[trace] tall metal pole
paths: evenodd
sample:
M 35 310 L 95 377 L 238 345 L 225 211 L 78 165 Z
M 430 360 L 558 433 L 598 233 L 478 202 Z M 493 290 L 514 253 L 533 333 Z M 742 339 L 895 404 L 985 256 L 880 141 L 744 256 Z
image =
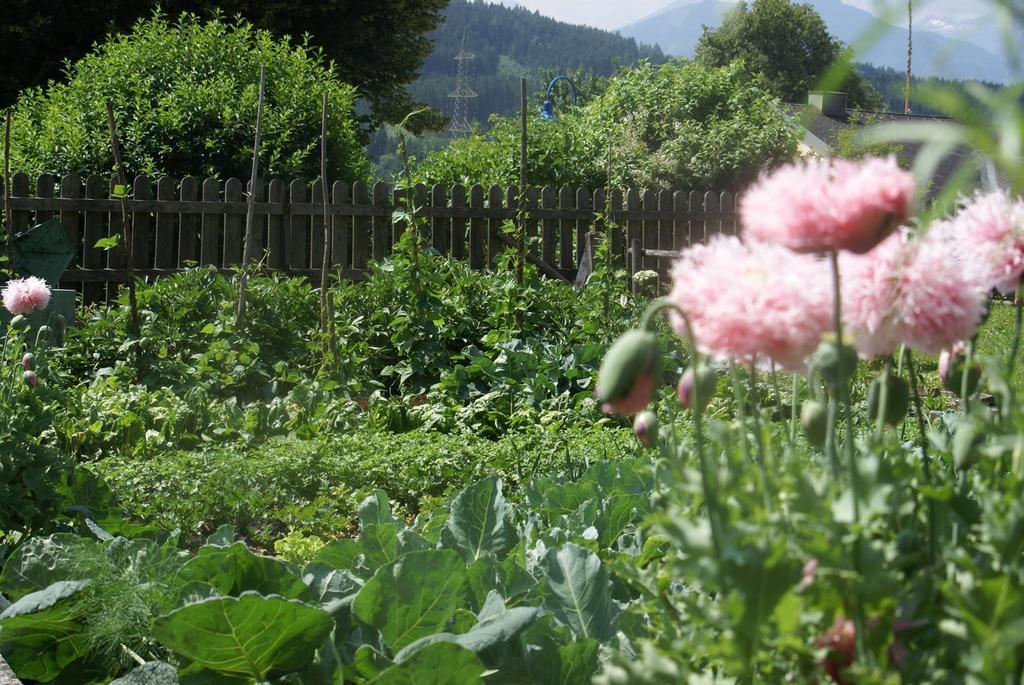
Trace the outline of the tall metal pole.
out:
M 911 114 L 910 97 L 911 87 L 912 65 L 913 31 L 913 21 L 912 0 L 908 0 L 908 47 L 905 92 L 905 107 L 904 114 Z
M 10 145 L 12 116 L 9 108 L 6 113 L 5 122 L 3 171 L 3 190 L 4 214 L 6 233 L 6 246 L 8 259 L 13 259 L 13 228 L 11 204 L 10 171 Z M 12 269 L 12 264 L 8 262 L 7 267 Z

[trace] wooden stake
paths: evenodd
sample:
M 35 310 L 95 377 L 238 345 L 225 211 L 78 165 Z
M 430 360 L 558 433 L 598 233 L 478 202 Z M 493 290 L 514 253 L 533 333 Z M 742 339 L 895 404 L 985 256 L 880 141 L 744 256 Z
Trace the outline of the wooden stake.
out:
M 333 320 L 328 293 L 329 271 L 332 254 L 332 237 L 329 228 L 327 162 L 327 143 L 328 108 L 329 100 L 327 90 L 323 93 L 322 114 L 321 143 L 321 175 L 323 218 L 323 231 L 324 239 L 320 289 L 321 333 L 329 336 L 328 347 L 333 353 Z
M 139 331 L 139 317 L 136 292 L 134 265 L 134 239 L 133 230 L 129 217 L 127 199 L 128 186 L 124 174 L 112 102 L 108 99 L 106 103 L 107 116 L 114 162 L 114 168 L 121 191 L 119 195 L 122 218 L 121 249 L 125 259 L 130 306 L 130 319 L 131 331 L 136 335 Z
M 526 77 L 522 75 L 520 92 L 521 98 L 521 123 L 519 197 L 518 208 L 519 219 L 518 223 L 517 266 L 516 278 L 518 283 L 522 283 L 524 277 L 523 272 L 526 253 L 525 226 L 525 208 L 527 177 L 528 168 L 527 163 L 527 82 Z
M 913 35 L 913 23 L 912 0 L 908 0 L 908 47 L 905 92 L 905 114 L 911 114 L 910 100 L 912 69 Z
M 252 259 L 255 246 L 256 232 L 254 228 L 255 218 L 255 195 L 257 184 L 259 168 L 259 152 L 261 137 L 262 117 L 265 86 L 265 67 L 261 64 L 257 106 L 257 114 L 253 149 L 250 185 L 248 196 L 242 266 L 240 277 L 239 298 L 236 320 L 236 326 L 240 327 L 244 324 L 247 302 L 247 288 L 249 265 Z
M 4 156 L 3 165 L 4 213 L 6 232 L 6 245 L 8 260 L 13 259 L 13 223 L 11 205 L 10 170 L 10 145 L 12 114 L 10 109 L 7 109 L 5 119 Z M 13 264 L 9 261 L 7 267 L 13 271 Z

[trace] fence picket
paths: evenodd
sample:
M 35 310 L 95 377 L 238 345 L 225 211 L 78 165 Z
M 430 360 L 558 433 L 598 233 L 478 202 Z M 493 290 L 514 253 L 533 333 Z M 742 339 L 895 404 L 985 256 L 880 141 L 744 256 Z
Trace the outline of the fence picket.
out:
M 120 236 L 122 240 L 117 246 L 107 250 L 105 255 L 107 268 L 113 270 L 120 270 L 126 265 L 125 244 L 121 235 L 124 225 L 124 220 L 119 200 L 118 203 L 112 206 L 107 216 L 106 228 L 104 237 Z M 105 297 L 108 302 L 115 299 L 120 289 L 121 280 L 111 280 L 106 283 L 106 292 Z M 114 198 L 116 195 L 117 177 L 111 177 L 109 183 L 109 197 Z M 120 189 L 126 193 L 130 189 Z M 129 223 L 132 215 L 129 215 Z
M 220 250 L 220 231 L 222 214 L 210 212 L 202 214 L 202 220 L 200 254 L 200 265 L 220 266 L 219 260 Z M 220 202 L 220 187 L 217 179 L 209 178 L 203 182 L 202 191 L 203 202 Z
M 68 239 L 75 251 L 75 255 L 71 264 L 72 268 L 82 264 L 82 237 L 81 227 L 82 215 L 79 211 L 71 210 L 60 210 L 58 217 L 65 229 Z M 60 195 L 61 199 L 79 199 L 81 192 L 81 178 L 75 174 L 67 174 L 61 180 Z
M 242 261 L 242 237 L 244 228 L 245 218 L 243 214 L 225 214 L 224 218 L 223 241 L 223 256 L 221 264 L 225 267 L 240 265 Z M 246 202 L 244 187 L 241 181 L 237 178 L 230 178 L 225 182 L 224 195 L 225 202 Z
M 57 182 L 56 176 L 44 173 L 39 175 L 37 179 L 35 197 L 43 199 L 49 199 L 54 197 L 55 186 Z M 46 208 L 39 208 L 35 214 L 35 223 L 38 224 L 50 219 L 53 215 L 53 211 Z
M 11 198 L 26 198 L 31 197 L 29 178 L 25 173 L 16 173 L 11 178 Z M 12 209 L 11 224 L 12 233 L 16 234 L 30 227 L 32 220 L 32 211 Z
M 577 211 L 576 230 L 576 257 L 574 267 L 578 266 L 586 251 L 586 235 L 592 229 L 593 223 L 593 216 L 592 211 L 595 207 L 591 204 L 593 198 L 588 189 L 581 187 L 576 190 L 576 199 L 575 206 Z
M 431 222 L 432 245 L 440 254 L 446 254 L 448 250 L 448 244 L 450 240 L 450 221 L 446 218 L 435 214 Z M 436 183 L 431 189 L 431 198 L 430 205 L 432 209 L 437 210 L 447 207 L 447 200 L 444 186 Z
M 482 269 L 485 264 L 484 215 L 485 207 L 483 187 L 475 183 L 470 190 L 470 204 L 472 217 L 470 221 L 469 244 L 469 256 L 471 269 Z
M 184 268 L 190 263 L 198 261 L 197 247 L 200 243 L 199 238 L 200 214 L 183 211 L 178 214 L 178 238 L 176 268 Z M 180 201 L 185 202 L 191 202 L 196 200 L 199 192 L 199 182 L 197 178 L 190 176 L 184 176 L 180 184 Z
M 466 209 L 466 191 L 464 186 L 457 184 L 451 190 L 451 204 L 453 217 L 451 223 L 451 254 L 454 259 L 464 260 L 466 255 L 466 217 L 459 215 L 464 213 Z
M 646 248 L 656 249 L 659 239 L 659 229 L 657 220 L 648 218 L 643 221 L 642 236 L 642 245 Z M 648 189 L 643 191 L 642 198 L 642 206 L 645 213 L 656 213 L 659 211 L 658 202 L 658 195 L 653 191 Z M 643 269 L 652 270 L 656 269 L 658 265 L 658 258 L 651 256 L 645 255 L 641 261 Z
M 336 213 L 332 213 L 331 221 L 332 239 L 332 265 L 344 269 L 349 268 L 350 264 L 350 217 Z M 350 196 L 350 190 L 348 184 L 343 181 L 337 181 L 333 184 L 332 193 L 332 205 L 349 204 Z
M 133 212 L 131 216 L 132 236 L 132 255 L 134 269 L 146 269 L 150 263 L 150 254 L 152 238 L 152 215 L 148 212 Z M 134 180 L 133 184 L 132 197 L 138 200 L 153 200 L 153 188 L 149 178 L 144 175 L 138 175 Z
M 267 263 L 269 268 L 279 270 L 286 268 L 287 260 L 286 238 L 287 234 L 286 225 L 286 208 L 281 213 L 269 215 L 267 225 Z M 271 179 L 267 189 L 268 202 L 281 204 L 283 208 L 287 206 L 287 191 L 285 182 L 280 179 Z
M 324 252 L 324 220 L 322 215 L 323 195 L 323 184 L 319 178 L 312 185 L 309 202 L 316 206 L 314 214 L 310 216 L 309 261 L 309 269 L 320 271 L 322 267 Z
M 489 188 L 488 203 L 488 228 L 487 251 L 487 264 L 488 268 L 494 268 L 498 256 L 502 250 L 501 242 L 498 237 L 503 228 L 502 212 L 503 208 L 503 194 L 500 187 L 493 185 Z
M 289 192 L 290 205 L 289 203 L 288 230 L 286 241 L 287 249 L 287 268 L 293 270 L 301 270 L 307 268 L 309 256 L 309 215 L 300 215 L 295 212 L 295 204 L 307 202 L 308 190 L 308 185 L 304 180 L 296 179 L 290 183 Z
M 642 222 L 637 219 L 627 219 L 625 233 L 625 241 L 629 248 L 627 274 L 630 280 L 626 287 L 631 287 L 632 275 L 643 268 L 634 257 L 635 253 L 635 241 L 639 240 L 642 247 Z M 641 196 L 639 190 L 630 188 L 626 193 L 625 202 L 627 215 L 641 210 Z
M 657 245 L 659 250 L 671 251 L 675 249 L 674 242 L 674 209 L 672 192 L 663 190 L 658 193 L 657 201 L 659 214 L 658 235 Z M 657 271 L 664 273 L 671 266 L 672 260 L 660 257 L 657 261 Z
M 720 198 L 719 194 L 711 191 L 707 191 L 704 196 L 705 228 L 705 239 L 709 239 L 712 237 L 721 233 L 721 222 L 718 214 L 720 207 Z
M 543 218 L 541 232 L 541 259 L 545 262 L 552 265 L 556 263 L 556 258 L 558 242 L 557 238 L 558 224 L 557 220 L 552 218 Z M 555 189 L 550 186 L 544 186 L 541 191 L 541 201 L 540 205 L 542 210 L 557 210 L 557 195 Z
M 576 267 L 573 250 L 574 242 L 575 222 L 560 217 L 558 230 L 559 238 L 559 267 L 564 270 L 572 270 Z M 573 205 L 574 199 L 572 191 L 567 187 L 561 187 L 559 191 L 559 210 L 565 211 L 574 209 Z
M 368 265 L 368 245 L 370 226 L 369 217 L 361 216 L 356 216 L 353 221 L 352 262 L 352 268 L 358 270 L 365 270 Z M 367 184 L 362 181 L 356 181 L 353 185 L 353 206 L 363 206 L 371 204 Z
M 174 268 L 176 251 L 175 244 L 177 215 L 166 212 L 159 212 L 156 216 L 156 220 L 153 262 L 155 269 L 167 269 Z M 173 201 L 177 185 L 176 179 L 164 176 L 157 181 L 156 198 L 158 202 Z
M 374 185 L 372 191 L 372 203 L 375 208 L 386 210 L 387 214 L 375 214 L 372 219 L 373 241 L 372 252 L 374 261 L 383 261 L 391 251 L 391 242 L 389 233 L 390 213 L 389 199 L 391 192 L 390 186 L 382 181 L 378 181 Z
M 104 237 L 106 220 L 103 211 L 86 211 L 83 220 L 83 248 L 81 266 L 85 269 L 102 269 L 104 265 L 104 254 L 101 248 L 96 247 L 97 241 Z M 105 185 L 100 177 L 96 175 L 90 175 L 85 181 L 85 195 L 87 199 L 106 199 Z M 83 299 L 87 302 L 95 302 L 104 298 L 105 286 L 102 282 L 84 283 L 83 290 Z

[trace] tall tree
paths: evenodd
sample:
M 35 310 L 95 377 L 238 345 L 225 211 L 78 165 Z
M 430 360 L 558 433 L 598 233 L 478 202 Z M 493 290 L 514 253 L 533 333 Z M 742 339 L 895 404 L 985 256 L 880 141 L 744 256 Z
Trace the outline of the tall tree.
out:
M 789 0 L 754 0 L 751 7 L 744 1 L 728 13 L 717 29 L 705 28 L 695 50 L 695 60 L 706 66 L 719 67 L 741 60 L 749 72 L 761 74 L 774 93 L 783 100 L 794 102 L 804 101 L 809 90 L 814 89 L 833 65 L 846 59 L 846 47 L 829 33 L 827 24 L 810 4 L 795 4 Z M 882 101 L 869 83 L 853 70 L 846 73 L 841 83 L 832 86 L 847 91 L 852 107 L 878 108 Z
M 447 0 L 319 0 L 299 2 L 283 0 L 105 0 L 101 2 L 66 2 L 62 0 L 4 0 L 0 18 L 0 64 L 5 65 L 0 78 L 0 107 L 12 103 L 20 89 L 62 77 L 63 60 L 77 60 L 108 33 L 129 31 L 133 23 L 160 8 L 172 18 L 186 11 L 206 18 L 219 13 L 229 17 L 239 15 L 274 34 L 299 39 L 308 34 L 311 43 L 323 49 L 326 56 L 337 63 L 340 78 L 357 87 L 370 106 L 372 122 L 401 119 L 413 103 L 404 86 L 416 78 L 418 69 L 433 47 L 425 36 L 439 25 Z

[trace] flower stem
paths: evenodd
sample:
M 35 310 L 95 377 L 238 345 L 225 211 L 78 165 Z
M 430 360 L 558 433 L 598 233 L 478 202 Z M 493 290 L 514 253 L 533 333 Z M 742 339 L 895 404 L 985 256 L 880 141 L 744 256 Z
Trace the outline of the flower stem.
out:
M 703 429 L 703 401 L 701 395 L 700 383 L 694 382 L 692 408 L 694 416 L 695 439 L 701 474 L 702 487 L 710 524 L 712 541 L 717 561 L 721 561 L 723 557 L 722 536 L 722 516 L 717 494 L 717 478 L 714 476 L 704 448 Z M 686 312 L 679 307 L 665 300 L 661 299 L 653 301 L 646 309 L 641 320 L 641 329 L 650 330 L 656 315 L 666 310 L 672 310 L 682 318 L 685 325 L 686 332 L 692 351 L 692 364 L 695 371 L 700 367 L 700 355 L 692 323 Z
M 750 392 L 752 403 L 753 428 L 758 452 L 758 463 L 763 482 L 763 494 L 766 511 L 770 513 L 772 509 L 772 493 L 766 463 L 766 453 L 761 421 L 761 410 L 757 385 L 757 377 L 756 370 L 753 360 L 750 364 Z
M 799 385 L 799 376 L 793 373 L 792 379 L 791 406 L 789 436 L 789 441 L 791 448 L 795 443 L 796 436 L 798 395 Z
M 917 418 L 922 459 L 922 466 L 924 482 L 928 486 L 932 486 L 931 465 L 927 444 L 927 428 L 920 398 L 917 376 L 911 350 L 906 350 L 907 366 L 911 381 L 911 388 L 914 405 L 915 414 Z M 928 552 L 930 565 L 934 564 L 937 558 L 938 536 L 938 522 L 934 499 L 929 496 L 927 504 L 927 513 L 929 534 L 928 539 Z
M 1017 289 L 1015 297 L 1015 308 L 1016 312 L 1015 321 L 1015 333 L 1011 349 L 1007 361 L 1007 367 L 1006 371 L 1007 381 L 1011 381 L 1016 369 L 1017 361 L 1017 357 L 1019 352 L 1022 334 L 1024 331 L 1024 280 L 1022 280 Z
M 752 457 L 747 437 L 747 433 L 745 403 L 737 370 L 734 363 L 731 361 L 729 366 L 736 409 L 737 419 L 740 425 L 740 443 L 743 454 L 746 461 L 750 461 Z
M 840 398 L 843 404 L 846 435 L 845 450 L 852 494 L 853 534 L 852 565 L 859 579 L 864 579 L 861 564 L 860 504 L 861 496 L 859 475 L 855 452 L 848 382 L 841 364 L 838 371 L 837 396 L 833 398 L 832 407 L 837 410 L 830 412 L 830 419 L 835 419 Z M 833 322 L 837 348 L 841 351 L 844 346 L 842 320 L 841 285 L 838 252 L 833 250 L 830 254 L 834 303 L 834 315 Z M 855 648 L 857 656 L 863 655 L 865 651 L 866 627 L 859 585 L 853 589 L 852 600 L 855 629 Z M 837 451 L 835 421 L 829 420 L 832 431 L 832 450 Z

